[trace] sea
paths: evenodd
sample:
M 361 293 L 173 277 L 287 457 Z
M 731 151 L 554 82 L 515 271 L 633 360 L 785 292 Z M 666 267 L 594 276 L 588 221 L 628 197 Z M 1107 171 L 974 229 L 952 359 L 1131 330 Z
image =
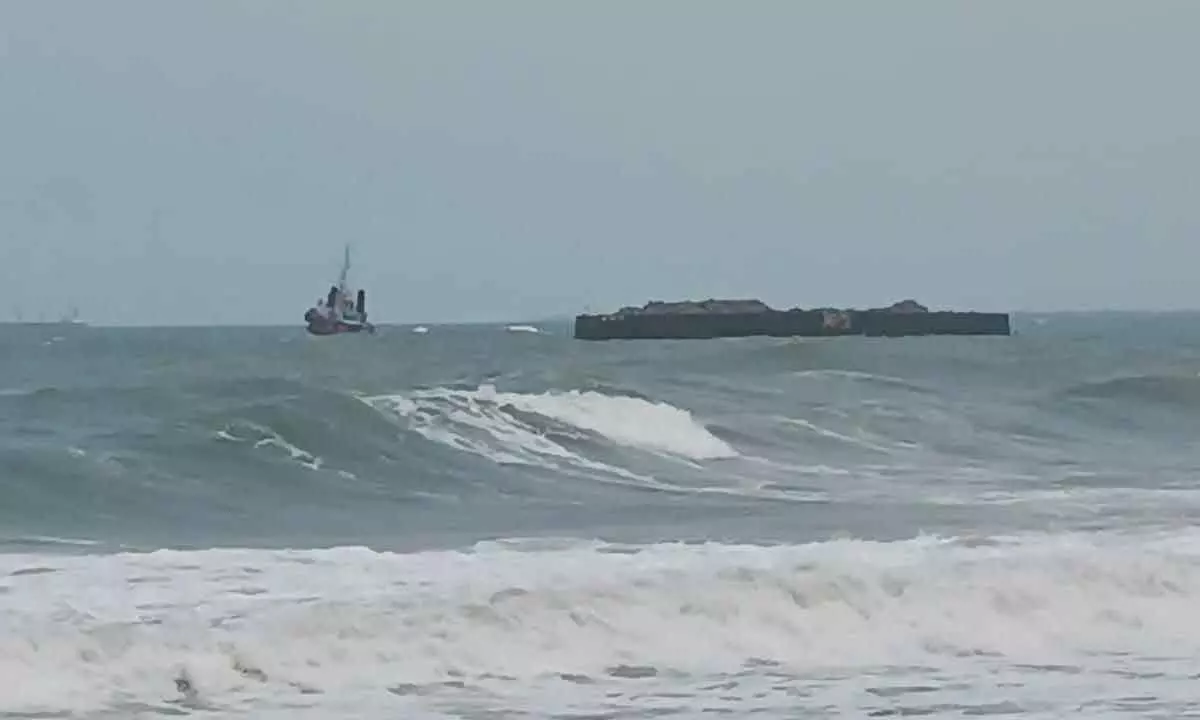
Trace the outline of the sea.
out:
M 299 327 L 185 328 L 0 326 L 0 718 L 524 719 L 595 720 L 646 718 L 1179 718 L 1200 715 L 1200 313 L 1018 314 L 1013 337 L 854 338 L 591 342 L 572 340 L 569 323 L 381 327 L 377 334 L 311 338 Z

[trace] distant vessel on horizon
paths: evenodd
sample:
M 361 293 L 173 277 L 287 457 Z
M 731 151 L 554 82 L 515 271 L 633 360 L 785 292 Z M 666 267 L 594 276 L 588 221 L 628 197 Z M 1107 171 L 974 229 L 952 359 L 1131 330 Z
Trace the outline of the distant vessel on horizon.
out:
M 56 320 L 24 320 L 22 309 L 18 305 L 14 310 L 12 320 L 0 320 L 0 325 L 10 326 L 39 327 L 59 327 L 64 326 L 87 327 L 88 323 L 79 319 L 79 311 L 77 306 L 72 305 L 69 311 Z
M 347 243 L 344 249 L 344 259 L 337 283 L 330 287 L 326 297 L 307 310 L 304 316 L 307 331 L 311 334 L 321 336 L 362 332 L 375 333 L 375 328 L 368 320 L 364 290 L 359 288 L 352 300 L 348 283 L 348 276 L 350 265 L 350 247 Z
M 79 315 L 78 306 L 72 305 L 68 313 L 59 319 L 59 324 L 64 324 L 76 326 L 87 326 L 86 322 L 79 319 Z

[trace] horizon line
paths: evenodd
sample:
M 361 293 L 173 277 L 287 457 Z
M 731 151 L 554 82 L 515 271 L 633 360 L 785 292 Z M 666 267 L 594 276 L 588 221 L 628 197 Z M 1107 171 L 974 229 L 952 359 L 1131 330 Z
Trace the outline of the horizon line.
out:
M 79 321 L 72 323 L 53 321 L 30 321 L 0 320 L 0 326 L 26 326 L 74 328 L 133 329 L 176 329 L 261 328 L 266 329 L 303 328 L 303 324 L 291 322 L 240 322 L 234 323 L 204 322 L 132 323 Z M 573 322 L 577 315 L 588 314 L 582 313 L 546 316 L 536 319 L 414 321 L 375 323 L 378 328 L 431 326 L 452 327 L 479 326 L 507 326 L 525 324 L 557 324 Z M 1132 307 L 1102 308 L 1024 309 L 992 312 L 1004 312 L 1010 315 L 1074 315 L 1097 314 L 1183 314 L 1200 312 L 1200 307 L 1139 308 Z

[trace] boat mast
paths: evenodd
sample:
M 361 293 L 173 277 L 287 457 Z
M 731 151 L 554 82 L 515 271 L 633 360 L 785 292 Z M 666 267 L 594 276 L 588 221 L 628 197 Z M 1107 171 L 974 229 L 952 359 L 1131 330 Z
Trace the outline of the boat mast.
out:
M 348 273 L 350 266 L 350 248 L 348 242 L 344 248 L 344 257 L 343 264 L 339 278 L 338 289 L 344 298 L 347 291 L 347 285 Z

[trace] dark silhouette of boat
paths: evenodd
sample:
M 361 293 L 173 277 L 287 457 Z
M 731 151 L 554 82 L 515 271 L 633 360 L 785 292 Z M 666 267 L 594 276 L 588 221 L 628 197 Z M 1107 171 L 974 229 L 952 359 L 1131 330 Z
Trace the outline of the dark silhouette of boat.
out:
M 368 320 L 365 291 L 359 288 L 352 299 L 348 283 L 348 276 L 350 265 L 350 247 L 345 245 L 343 264 L 337 284 L 330 287 L 326 297 L 307 310 L 304 316 L 307 331 L 311 334 L 320 336 L 362 332 L 375 333 L 375 327 Z

